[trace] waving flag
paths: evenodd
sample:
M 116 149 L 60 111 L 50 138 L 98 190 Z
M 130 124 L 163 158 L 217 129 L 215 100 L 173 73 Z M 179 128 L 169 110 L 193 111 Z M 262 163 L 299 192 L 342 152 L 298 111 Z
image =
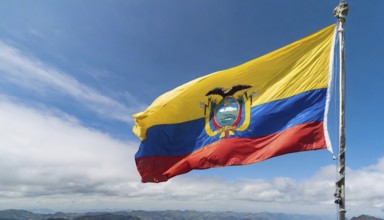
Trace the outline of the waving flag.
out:
M 329 148 L 328 135 L 325 122 L 329 97 L 329 87 L 332 71 L 335 24 L 282 48 L 236 67 L 214 73 L 198 78 L 160 96 L 143 112 L 134 115 L 135 123 L 133 131 L 142 141 L 139 149 L 135 157 L 137 168 L 144 182 L 161 182 L 180 174 L 186 173 L 194 169 L 204 169 L 215 167 L 250 164 L 283 154 L 304 151 Z

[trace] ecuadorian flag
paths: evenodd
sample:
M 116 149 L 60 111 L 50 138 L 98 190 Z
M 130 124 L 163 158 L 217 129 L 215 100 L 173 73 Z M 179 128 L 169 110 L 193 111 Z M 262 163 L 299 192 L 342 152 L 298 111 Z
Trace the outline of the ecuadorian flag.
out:
M 142 178 L 142 182 L 163 182 L 174 176 L 198 169 L 255 163 L 276 156 L 296 152 L 330 148 L 326 124 L 326 116 L 329 97 L 329 88 L 332 72 L 335 25 L 331 25 L 313 34 L 284 47 L 265 55 L 233 68 L 217 72 L 198 78 L 160 96 L 143 112 L 134 115 L 135 123 L 133 131 L 142 141 L 139 149 L 135 157 L 137 168 Z

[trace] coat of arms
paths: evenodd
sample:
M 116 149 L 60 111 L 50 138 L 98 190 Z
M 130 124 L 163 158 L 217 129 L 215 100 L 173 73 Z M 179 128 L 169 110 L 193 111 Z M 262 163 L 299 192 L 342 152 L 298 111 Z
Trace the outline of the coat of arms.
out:
M 236 85 L 230 88 L 214 88 L 206 94 L 207 98 L 207 103 L 201 101 L 201 105 L 204 109 L 205 121 L 205 130 L 208 136 L 214 136 L 219 135 L 220 138 L 227 138 L 231 136 L 234 136 L 236 131 L 243 131 L 248 128 L 250 121 L 250 109 L 252 102 L 252 98 L 256 93 L 248 94 L 248 90 L 252 87 L 248 85 Z

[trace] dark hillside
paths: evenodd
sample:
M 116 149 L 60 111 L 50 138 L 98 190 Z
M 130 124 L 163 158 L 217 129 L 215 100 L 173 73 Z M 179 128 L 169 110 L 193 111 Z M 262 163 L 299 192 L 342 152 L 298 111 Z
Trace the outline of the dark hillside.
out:
M 362 215 L 358 217 L 354 217 L 350 219 L 353 220 L 384 220 L 384 219 L 380 218 L 378 218 L 371 216 L 366 215 Z

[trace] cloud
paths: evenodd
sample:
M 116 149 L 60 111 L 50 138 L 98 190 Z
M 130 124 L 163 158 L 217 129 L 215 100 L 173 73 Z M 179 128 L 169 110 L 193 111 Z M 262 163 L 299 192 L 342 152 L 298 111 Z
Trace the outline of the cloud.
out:
M 201 177 L 189 175 L 176 177 L 169 182 L 162 184 L 143 184 L 138 187 L 134 193 L 138 200 L 145 201 L 158 209 L 168 209 L 171 207 L 181 209 L 193 209 L 215 211 L 241 211 L 250 212 L 261 211 L 294 213 L 313 214 L 327 214 L 329 209 L 334 209 L 333 199 L 334 185 L 332 178 L 324 179 L 319 179 L 323 172 L 334 174 L 334 169 L 330 166 L 323 169 L 311 178 L 304 180 L 297 180 L 285 177 L 277 177 L 271 180 L 255 179 L 247 179 L 230 181 L 224 180 L 218 177 Z M 164 204 L 160 201 L 168 201 Z M 312 207 L 316 207 L 315 211 Z
M 34 198 L 46 195 L 60 195 L 91 194 L 112 195 L 121 192 L 115 189 L 120 184 L 131 181 L 139 181 L 133 158 L 137 142 L 124 142 L 114 139 L 108 135 L 82 126 L 78 121 L 63 113 L 54 112 L 47 110 L 39 110 L 24 106 L 2 98 L 0 102 L 0 132 L 1 136 L 0 145 L 0 199 L 29 197 Z
M 132 114 L 142 110 L 144 105 L 139 102 L 131 95 L 125 97 L 131 97 L 131 100 L 127 100 L 130 105 L 129 107 L 111 98 L 104 95 L 87 85 L 82 83 L 70 75 L 47 64 L 25 53 L 13 46 L 0 40 L 0 79 L 13 84 L 21 88 L 31 90 L 32 92 L 49 94 L 52 90 L 71 97 L 90 110 L 95 112 L 101 116 L 127 122 L 132 122 Z
M 347 194 L 350 201 L 350 205 L 354 208 L 358 208 L 361 206 L 367 206 L 367 205 L 371 208 L 384 208 L 384 183 L 384 164 L 384 158 L 381 158 L 377 163 L 367 167 L 357 170 L 347 170 L 347 175 L 346 180 L 348 184 L 347 187 Z
M 230 106 L 227 107 L 222 108 L 218 111 L 220 112 L 224 112 L 235 111 L 238 109 Z
M 142 184 L 135 166 L 134 157 L 138 144 L 137 142 L 116 140 L 107 134 L 83 126 L 76 118 L 56 110 L 38 109 L 23 105 L 6 97 L 0 97 L 0 175 L 0 209 L 11 208 L 48 208 L 56 210 L 97 209 L 143 209 L 154 210 L 177 209 L 221 211 L 246 211 L 256 212 L 263 211 L 310 214 L 323 214 L 336 213 L 333 195 L 336 176 L 336 167 L 331 165 L 320 168 L 313 176 L 303 179 L 295 179 L 287 177 L 278 177 L 271 179 L 238 179 L 230 181 L 217 176 L 199 176 L 198 172 L 176 177 L 165 183 L 157 184 Z M 384 206 L 382 199 L 384 195 L 384 178 L 384 157 L 375 164 L 358 170 L 347 169 L 347 206 L 349 215 L 369 214 L 379 215 Z
M 224 211 L 230 210 L 235 211 L 244 211 L 248 212 L 261 211 L 294 213 L 328 215 L 336 214 L 336 207 L 333 196 L 335 190 L 336 170 L 336 166 L 330 165 L 321 168 L 312 176 L 308 178 L 299 180 L 287 177 L 277 177 L 270 180 L 260 179 L 246 179 L 229 181 L 216 177 L 202 177 L 190 175 L 176 177 L 169 182 L 164 184 L 150 185 L 152 184 L 139 186 L 134 193 L 136 197 L 144 201 L 159 209 L 169 209 L 169 206 L 180 209 L 190 209 Z M 378 163 L 366 168 L 356 170 L 348 169 L 347 174 L 347 181 L 346 188 L 348 216 L 355 216 L 363 214 L 368 214 L 380 216 L 383 208 L 384 188 L 383 182 L 384 170 L 384 157 Z M 166 204 L 156 201 L 167 201 Z

